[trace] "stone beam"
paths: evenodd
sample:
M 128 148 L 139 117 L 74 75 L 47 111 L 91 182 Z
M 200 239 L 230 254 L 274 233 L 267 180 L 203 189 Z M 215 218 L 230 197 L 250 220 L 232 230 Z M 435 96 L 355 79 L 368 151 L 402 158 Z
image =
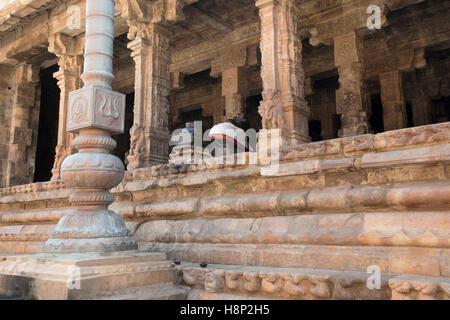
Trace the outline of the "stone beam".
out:
M 402 79 L 401 71 L 391 71 L 379 75 L 380 81 L 381 95 L 383 106 L 384 129 L 387 131 L 395 130 L 405 128 L 406 124 L 406 109 L 403 92 Z
M 204 23 L 213 29 L 216 30 L 226 33 L 232 31 L 232 27 L 226 24 L 214 17 L 204 12 L 198 8 L 194 6 L 190 6 L 186 7 L 185 11 Z
M 226 34 L 221 37 L 199 43 L 188 48 L 183 48 L 179 49 L 174 46 L 171 50 L 171 59 L 170 72 L 181 72 L 187 74 L 193 74 L 210 68 L 215 60 L 222 54 L 230 49 L 230 45 L 233 44 L 233 47 L 249 47 L 260 43 L 260 29 L 259 24 L 257 22 L 237 28 L 231 32 Z

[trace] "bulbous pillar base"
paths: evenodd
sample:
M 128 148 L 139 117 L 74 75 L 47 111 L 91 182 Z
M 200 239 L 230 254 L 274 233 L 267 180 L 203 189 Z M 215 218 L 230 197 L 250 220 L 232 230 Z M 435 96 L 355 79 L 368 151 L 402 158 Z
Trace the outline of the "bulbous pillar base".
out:
M 52 238 L 45 243 L 41 246 L 40 251 L 42 253 L 67 254 L 82 253 L 104 253 L 126 251 L 137 250 L 138 246 L 137 241 L 129 237 L 116 237 L 112 238 L 69 239 Z
M 136 240 L 130 238 L 130 232 L 127 228 L 121 216 L 109 210 L 83 210 L 75 209 L 60 220 L 55 230 L 51 233 L 50 238 L 41 248 L 40 252 L 45 253 L 85 253 L 89 252 L 93 253 L 130 250 L 135 250 L 138 246 Z

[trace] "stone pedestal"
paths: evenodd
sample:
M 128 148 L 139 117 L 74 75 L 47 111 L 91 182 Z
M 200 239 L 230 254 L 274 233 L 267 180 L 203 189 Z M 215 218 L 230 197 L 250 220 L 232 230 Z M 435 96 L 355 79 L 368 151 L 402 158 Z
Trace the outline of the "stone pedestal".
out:
M 55 300 L 94 299 L 166 299 L 173 295 L 182 296 L 183 291 L 173 285 L 175 281 L 176 273 L 172 263 L 167 260 L 165 254 L 159 253 L 141 253 L 134 251 L 106 254 L 77 254 L 57 255 L 45 254 L 5 257 L 0 259 L 0 296 L 13 297 L 25 299 Z M 139 292 L 140 296 L 129 294 L 133 292 Z M 128 295 L 123 297 L 125 291 Z M 161 290 L 165 294 L 160 294 Z

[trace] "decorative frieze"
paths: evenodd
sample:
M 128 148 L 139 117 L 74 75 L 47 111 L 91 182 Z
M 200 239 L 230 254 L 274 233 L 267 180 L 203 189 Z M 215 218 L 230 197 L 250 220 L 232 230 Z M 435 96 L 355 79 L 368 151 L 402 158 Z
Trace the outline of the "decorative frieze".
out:
M 387 284 L 393 276 L 383 277 L 379 290 L 370 290 L 367 286 L 366 282 L 367 275 L 359 272 L 349 272 L 339 273 L 334 271 L 299 269 L 267 268 L 261 267 L 229 266 L 215 265 L 206 269 L 195 267 L 191 263 L 179 267 L 184 284 L 195 290 L 204 290 L 205 293 L 199 295 L 200 300 L 216 294 L 232 294 L 242 298 L 261 297 L 307 300 L 314 299 L 372 299 L 388 299 L 390 295 L 390 289 Z

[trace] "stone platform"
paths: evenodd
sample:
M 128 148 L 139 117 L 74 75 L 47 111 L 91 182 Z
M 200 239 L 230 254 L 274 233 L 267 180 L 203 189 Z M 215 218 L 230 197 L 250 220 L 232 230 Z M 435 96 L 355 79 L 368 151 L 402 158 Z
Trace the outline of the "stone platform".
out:
M 84 299 L 100 299 L 104 298 L 113 299 L 115 295 L 123 298 L 138 299 L 139 297 L 161 299 L 179 298 L 183 297 L 184 291 L 175 287 L 176 273 L 172 263 L 167 260 L 165 254 L 157 253 L 141 253 L 133 251 L 106 255 L 92 254 L 49 255 L 45 254 L 0 257 L 0 296 L 28 299 L 55 300 Z
M 187 285 L 189 299 L 217 298 L 324 299 L 429 299 L 449 299 L 450 257 L 449 227 L 450 221 L 450 122 L 436 125 L 301 145 L 280 150 L 279 172 L 275 175 L 267 175 L 265 164 L 221 164 L 214 161 L 188 165 L 165 165 L 129 171 L 120 185 L 111 191 L 117 200 L 108 208 L 123 216 L 141 252 L 160 252 L 166 254 L 169 260 L 181 262 L 175 282 L 158 289 L 164 297 L 152 293 L 159 284 L 140 283 L 136 286 L 96 290 L 88 297 L 116 299 L 179 298 Z M 48 238 L 50 233 L 69 207 L 69 192 L 64 185 L 50 182 L 0 189 L 0 254 L 18 255 L 35 253 Z M 231 288 L 226 282 L 214 292 L 206 292 L 201 274 L 218 270 L 218 276 L 230 274 Z M 384 291 L 368 291 L 365 282 L 369 275 L 366 271 L 374 265 L 380 269 Z M 247 291 L 241 272 L 248 275 L 257 287 L 275 278 L 275 293 L 269 293 L 270 289 Z M 324 293 L 315 293 L 313 280 L 323 282 Z M 305 291 L 298 286 L 298 281 L 306 290 L 304 295 L 292 293 Z M 208 263 L 207 270 L 200 268 L 199 263 Z M 339 288 L 342 281 L 345 291 Z M 289 279 L 294 274 L 294 283 Z

